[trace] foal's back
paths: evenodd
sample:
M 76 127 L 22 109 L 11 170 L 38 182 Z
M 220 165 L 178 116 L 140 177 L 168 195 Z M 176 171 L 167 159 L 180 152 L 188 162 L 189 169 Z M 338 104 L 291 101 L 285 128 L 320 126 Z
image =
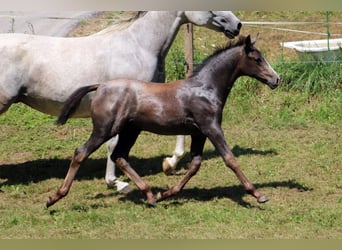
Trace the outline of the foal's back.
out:
M 146 82 L 130 79 L 115 79 L 99 86 L 92 102 L 92 113 L 97 116 L 94 120 L 102 119 L 101 124 L 105 120 L 112 123 L 116 126 L 124 127 L 128 125 L 129 128 L 134 127 L 134 128 L 160 134 L 176 135 L 181 132 L 185 134 L 192 133 L 188 130 L 193 128 L 190 121 L 188 126 L 184 126 L 184 120 L 191 120 L 188 110 L 187 99 L 184 93 L 186 82 L 185 80 L 162 84 L 156 83 Z

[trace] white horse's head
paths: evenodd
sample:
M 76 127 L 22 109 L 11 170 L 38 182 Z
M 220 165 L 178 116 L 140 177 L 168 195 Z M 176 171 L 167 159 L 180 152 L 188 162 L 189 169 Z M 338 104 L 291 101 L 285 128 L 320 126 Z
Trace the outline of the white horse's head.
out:
M 184 14 L 188 21 L 196 25 L 205 26 L 211 29 L 218 31 L 224 32 L 225 35 L 230 38 L 233 38 L 239 34 L 242 25 L 240 20 L 230 11 L 185 11 Z

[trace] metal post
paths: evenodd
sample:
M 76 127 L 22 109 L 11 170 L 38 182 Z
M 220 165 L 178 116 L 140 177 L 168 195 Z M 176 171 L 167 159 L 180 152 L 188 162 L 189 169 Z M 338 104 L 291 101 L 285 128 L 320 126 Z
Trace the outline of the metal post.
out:
M 329 11 L 326 11 L 326 25 L 327 41 L 328 50 L 330 53 L 330 40 L 329 42 L 330 38 L 329 23 Z

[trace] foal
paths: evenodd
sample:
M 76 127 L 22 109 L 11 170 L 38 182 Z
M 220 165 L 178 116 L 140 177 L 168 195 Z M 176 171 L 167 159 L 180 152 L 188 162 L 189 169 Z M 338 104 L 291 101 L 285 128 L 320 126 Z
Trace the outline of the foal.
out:
M 226 165 L 235 173 L 247 192 L 254 196 L 261 203 L 268 201 L 267 197 L 260 193 L 246 177 L 243 173 L 225 140 L 221 127 L 222 113 L 228 95 L 236 79 L 240 76 L 245 75 L 253 77 L 268 85 L 272 89 L 277 87 L 280 79 L 278 75 L 255 47 L 249 36 L 243 37 L 235 44 L 218 51 L 204 61 L 201 67 L 195 71 L 193 75 L 187 79 L 164 84 L 159 84 L 129 79 L 118 79 L 110 81 L 105 84 L 96 84 L 81 88 L 72 94 L 66 102 L 57 122 L 61 124 L 65 123 L 87 93 L 96 90 L 91 106 L 91 115 L 93 123 L 93 131 L 87 142 L 76 150 L 67 174 L 63 183 L 55 195 L 48 198 L 47 207 L 51 206 L 68 193 L 80 165 L 107 140 L 119 133 L 119 143 L 110 157 L 146 196 L 149 204 L 154 205 L 158 201 L 177 194 L 189 180 L 200 168 L 204 144 L 207 137 L 211 141 L 223 159 Z M 131 167 L 127 161 L 129 153 L 139 134 L 143 130 L 165 135 L 191 135 L 191 156 L 192 160 L 188 171 L 179 183 L 156 197 L 152 193 L 150 188 L 145 182 Z

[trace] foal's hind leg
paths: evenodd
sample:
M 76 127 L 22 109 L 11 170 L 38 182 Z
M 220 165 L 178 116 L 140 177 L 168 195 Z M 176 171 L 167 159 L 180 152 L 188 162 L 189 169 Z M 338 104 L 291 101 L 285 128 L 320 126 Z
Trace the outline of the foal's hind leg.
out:
M 47 207 L 51 206 L 59 200 L 67 195 L 71 187 L 73 181 L 81 164 L 89 157 L 89 155 L 99 148 L 106 140 L 106 138 L 102 137 L 100 137 L 93 132 L 93 133 L 87 142 L 82 146 L 76 149 L 67 174 L 62 184 L 58 190 L 57 191 L 55 195 L 49 197 L 49 198 L 46 204 Z
M 191 154 L 192 160 L 190 164 L 189 169 L 185 175 L 179 183 L 168 190 L 162 193 L 158 193 L 157 198 L 158 201 L 175 195 L 181 191 L 186 184 L 198 171 L 201 165 L 203 150 L 204 145 L 206 138 L 205 136 L 192 136 L 191 149 Z

